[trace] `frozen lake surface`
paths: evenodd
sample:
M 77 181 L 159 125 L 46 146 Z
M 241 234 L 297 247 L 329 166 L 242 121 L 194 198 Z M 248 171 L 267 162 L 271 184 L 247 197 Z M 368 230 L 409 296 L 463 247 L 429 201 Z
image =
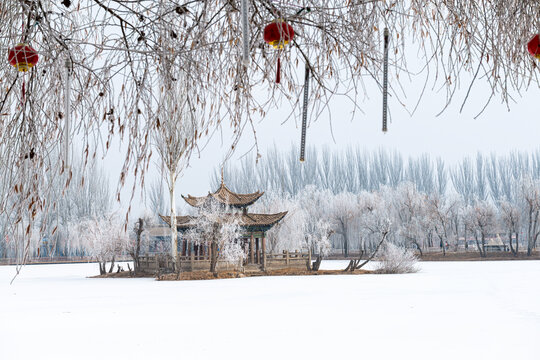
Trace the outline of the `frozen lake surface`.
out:
M 274 359 L 540 359 L 540 261 L 515 261 L 511 262 L 448 262 L 420 263 L 421 272 L 415 274 L 387 275 L 284 277 L 266 277 L 204 281 L 160 282 L 149 279 L 89 279 L 98 272 L 97 264 L 55 265 L 26 266 L 13 285 L 9 284 L 14 272 L 14 267 L 0 267 L 0 359 Z M 344 267 L 345 262 L 330 261 L 323 264 L 327 268 Z

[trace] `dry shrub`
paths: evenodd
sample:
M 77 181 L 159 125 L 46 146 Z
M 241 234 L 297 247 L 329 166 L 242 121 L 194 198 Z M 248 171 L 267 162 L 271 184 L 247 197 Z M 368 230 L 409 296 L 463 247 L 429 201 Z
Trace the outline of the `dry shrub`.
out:
M 416 265 L 418 260 L 413 250 L 398 246 L 391 243 L 386 243 L 383 248 L 380 256 L 380 260 L 375 270 L 376 273 L 387 274 L 415 273 L 419 271 Z

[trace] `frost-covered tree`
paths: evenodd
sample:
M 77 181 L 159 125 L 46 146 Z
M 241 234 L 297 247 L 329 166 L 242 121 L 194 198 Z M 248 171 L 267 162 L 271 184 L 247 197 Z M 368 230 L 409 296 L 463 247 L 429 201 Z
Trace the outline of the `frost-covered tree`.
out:
M 241 230 L 239 217 L 241 213 L 216 202 L 209 202 L 207 205 L 200 208 L 197 216 L 192 218 L 193 226 L 185 235 L 188 239 L 194 243 L 205 246 L 210 250 L 210 272 L 216 272 L 219 259 L 232 263 L 238 263 L 245 258 L 246 254 L 240 243 Z
M 319 219 L 316 224 L 314 230 L 306 237 L 307 247 L 309 249 L 313 249 L 317 255 L 316 260 L 311 264 L 308 263 L 308 270 L 318 271 L 322 262 L 323 258 L 328 255 L 331 247 L 330 241 L 330 237 L 334 231 L 331 223 L 324 219 Z
M 196 143 L 197 132 L 201 127 L 195 111 L 196 105 L 196 92 L 192 91 L 192 85 L 186 73 L 188 69 L 174 73 L 170 63 L 175 60 L 164 53 L 161 59 L 166 69 L 163 75 L 162 83 L 163 88 L 160 99 L 156 122 L 155 146 L 161 160 L 163 178 L 165 178 L 169 191 L 170 218 L 171 230 L 171 252 L 172 258 L 176 263 L 177 255 L 178 241 L 176 217 L 176 183 L 181 172 L 188 163 L 191 152 L 194 148 Z M 176 97 L 177 92 L 181 94 L 180 98 Z
M 486 201 L 478 201 L 471 209 L 469 214 L 470 218 L 470 226 L 473 231 L 475 238 L 478 251 L 482 257 L 486 257 L 486 251 L 485 247 L 487 238 L 495 232 L 496 228 L 496 211 L 493 205 Z
M 296 199 L 287 194 L 278 194 L 273 192 L 267 193 L 251 207 L 251 211 L 255 213 L 274 213 L 287 211 L 287 215 L 278 223 L 273 226 L 270 230 L 266 232 L 266 245 L 269 252 L 274 253 L 286 250 L 291 251 L 304 248 L 306 219 L 307 213 L 302 207 Z
M 515 255 L 517 255 L 519 251 L 519 236 L 522 224 L 522 214 L 519 208 L 514 204 L 508 201 L 501 201 L 499 204 L 499 214 L 501 221 L 505 228 L 507 233 L 509 245 L 511 252 Z M 513 236 L 515 236 L 516 242 L 514 248 L 513 241 Z
M 422 256 L 422 250 L 424 247 L 424 240 L 422 223 L 428 215 L 425 208 L 424 197 L 416 189 L 416 188 L 412 183 L 409 182 L 403 183 L 395 190 L 392 203 L 395 209 L 395 213 L 398 220 L 398 232 L 403 237 L 406 242 L 414 245 Z
M 360 255 L 357 259 L 352 259 L 344 271 L 353 271 L 361 268 L 373 259 L 385 241 L 392 230 L 391 216 L 389 203 L 381 193 L 375 193 L 367 194 L 361 198 L 361 215 L 359 219 L 362 233 L 362 238 L 370 239 L 374 245 L 370 253 L 361 250 Z M 368 256 L 364 260 L 364 255 Z
M 99 266 L 100 274 L 104 274 L 107 272 L 106 267 L 107 263 L 110 263 L 109 273 L 113 270 L 117 256 L 121 254 L 126 249 L 126 244 L 130 242 L 129 237 L 125 230 L 125 228 L 115 215 L 106 215 L 99 218 L 97 217 L 90 218 L 77 224 L 74 224 L 75 228 L 73 232 L 83 240 L 88 251 L 91 257 L 97 261 Z
M 155 216 L 149 213 L 145 213 L 143 216 L 139 217 L 133 226 L 130 236 L 127 237 L 124 245 L 125 251 L 132 257 L 134 266 L 133 271 L 136 275 L 140 269 L 140 255 L 148 251 L 149 242 L 150 238 L 148 229 L 153 225 Z
M 379 261 L 375 268 L 375 272 L 386 274 L 397 274 L 418 272 L 418 268 L 415 266 L 418 260 L 412 250 L 404 247 L 399 246 L 389 242 L 387 242 L 383 247 L 379 257 Z
M 527 240 L 527 255 L 531 255 L 533 249 L 535 248 L 537 240 L 540 234 L 540 180 L 536 180 L 526 176 L 523 180 L 521 188 L 521 194 L 523 202 L 523 217 L 525 221 Z
M 358 221 L 360 210 L 357 196 L 348 192 L 342 192 L 333 196 L 331 200 L 330 214 L 330 219 L 332 220 L 335 233 L 341 236 L 343 240 L 343 246 L 344 256 L 348 258 L 351 240 L 354 235 L 354 230 L 358 231 L 356 226 Z
M 330 210 L 329 203 L 333 197 L 332 193 L 326 190 L 318 189 L 316 186 L 312 185 L 304 188 L 296 197 L 299 204 L 305 213 L 303 217 L 304 245 L 305 249 L 314 253 L 319 249 L 318 241 L 326 241 L 329 236 L 326 229 L 330 227 L 323 222 L 330 222 L 329 211 Z
M 434 194 L 426 199 L 427 203 L 427 210 L 426 215 L 432 222 L 434 230 L 439 240 L 439 244 L 443 251 L 443 255 L 446 255 L 447 244 L 452 233 L 452 217 L 455 210 L 453 209 L 459 205 L 455 202 L 451 201 L 445 197 L 441 197 L 436 194 Z

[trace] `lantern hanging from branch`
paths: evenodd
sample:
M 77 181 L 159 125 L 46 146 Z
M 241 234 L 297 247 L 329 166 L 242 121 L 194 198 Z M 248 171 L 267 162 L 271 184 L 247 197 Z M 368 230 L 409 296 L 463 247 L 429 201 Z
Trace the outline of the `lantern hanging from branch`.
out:
M 263 37 L 265 42 L 271 45 L 276 49 L 280 50 L 292 40 L 294 36 L 294 30 L 292 26 L 286 22 L 280 19 L 279 19 L 269 24 L 264 28 Z M 276 83 L 280 83 L 281 73 L 281 66 L 280 57 L 278 56 L 277 70 L 276 79 Z
M 37 51 L 27 44 L 23 43 L 19 43 L 19 44 L 9 50 L 8 55 L 8 59 L 11 65 L 15 67 L 18 71 L 22 72 L 26 72 L 38 63 L 39 57 Z
M 527 47 L 530 54 L 534 57 L 540 60 L 540 35 L 536 34 L 528 43 Z

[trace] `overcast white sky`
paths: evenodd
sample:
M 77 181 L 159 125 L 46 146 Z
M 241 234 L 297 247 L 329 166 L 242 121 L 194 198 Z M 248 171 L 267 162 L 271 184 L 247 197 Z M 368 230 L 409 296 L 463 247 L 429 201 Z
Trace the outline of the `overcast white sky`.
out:
M 357 114 L 352 122 L 347 103 L 341 99 L 335 98 L 331 106 L 333 114 L 332 126 L 335 142 L 330 135 L 330 123 L 326 114 L 308 127 L 307 144 L 313 146 L 328 146 L 333 149 L 341 149 L 345 147 L 358 145 L 368 150 L 380 148 L 397 149 L 405 156 L 426 153 L 442 157 L 452 162 L 468 155 L 474 155 L 477 151 L 488 152 L 507 153 L 513 150 L 531 150 L 538 147 L 538 136 L 540 132 L 540 119 L 536 113 L 535 108 L 540 101 L 540 92 L 538 88 L 532 88 L 517 99 L 517 103 L 511 105 L 510 112 L 496 97 L 488 108 L 478 119 L 473 119 L 481 109 L 489 93 L 485 85 L 476 89 L 460 115 L 459 110 L 465 91 L 457 94 L 452 105 L 441 116 L 435 117 L 444 106 L 444 93 L 439 94 L 432 92 L 426 93 L 417 111 L 412 117 L 395 101 L 388 101 L 392 117 L 388 133 L 383 134 L 381 130 L 381 94 L 375 86 L 371 90 L 371 99 L 362 104 L 366 114 Z M 194 158 L 190 167 L 178 184 L 182 193 L 203 194 L 207 192 L 209 174 L 221 161 L 223 150 L 220 139 L 216 136 L 200 158 Z M 275 144 L 286 149 L 292 144 L 299 146 L 300 130 L 294 120 L 280 126 L 284 111 L 276 110 L 256 125 L 259 144 L 264 157 L 265 150 Z M 252 146 L 254 140 L 250 132 L 246 131 L 241 145 L 236 154 L 229 162 L 233 163 Z M 410 104 L 413 109 L 418 94 L 412 92 Z M 225 148 L 229 146 L 230 140 L 224 142 Z
M 382 148 L 399 150 L 405 157 L 428 153 L 434 156 L 440 156 L 452 163 L 466 156 L 474 156 L 477 152 L 505 154 L 514 150 L 531 151 L 538 147 L 540 124 L 537 108 L 540 102 L 540 88 L 535 84 L 520 96 L 514 93 L 516 102 L 510 105 L 510 112 L 496 95 L 487 109 L 478 119 L 473 119 L 482 108 L 490 93 L 488 86 L 482 81 L 477 82 L 461 114 L 459 110 L 469 83 L 464 80 L 460 91 L 455 94 L 452 105 L 441 115 L 436 117 L 444 106 L 445 90 L 438 92 L 427 90 L 416 113 L 412 117 L 395 99 L 389 98 L 389 109 L 391 116 L 388 133 L 383 134 L 381 130 L 382 98 L 380 91 L 375 85 L 367 85 L 369 98 L 360 104 L 365 114 L 357 113 L 352 122 L 350 113 L 351 107 L 345 100 L 337 97 L 331 102 L 333 139 L 330 134 L 330 122 L 326 114 L 309 125 L 306 145 L 318 147 L 326 146 L 338 150 L 350 146 L 359 146 L 368 150 Z M 228 129 L 223 129 L 222 136 L 214 136 L 200 157 L 194 156 L 189 167 L 177 183 L 178 203 L 182 202 L 179 194 L 205 195 L 209 190 L 210 176 L 214 168 L 219 165 L 231 143 L 231 135 Z M 291 145 L 299 146 L 300 134 L 299 124 L 300 115 L 281 126 L 283 118 L 290 110 L 286 105 L 281 109 L 276 109 L 255 126 L 262 157 L 273 144 L 288 150 Z M 420 77 L 412 83 L 401 83 L 407 92 L 407 108 L 413 109 L 422 89 L 424 78 Z M 254 138 L 247 128 L 236 153 L 229 161 L 233 164 L 253 146 Z M 121 168 L 120 156 L 111 151 L 106 160 L 107 168 L 111 170 L 111 182 L 115 184 L 119 175 L 113 170 Z M 135 199 L 133 216 L 137 216 L 144 206 L 143 199 Z M 148 175 L 147 184 L 160 175 L 155 169 Z

